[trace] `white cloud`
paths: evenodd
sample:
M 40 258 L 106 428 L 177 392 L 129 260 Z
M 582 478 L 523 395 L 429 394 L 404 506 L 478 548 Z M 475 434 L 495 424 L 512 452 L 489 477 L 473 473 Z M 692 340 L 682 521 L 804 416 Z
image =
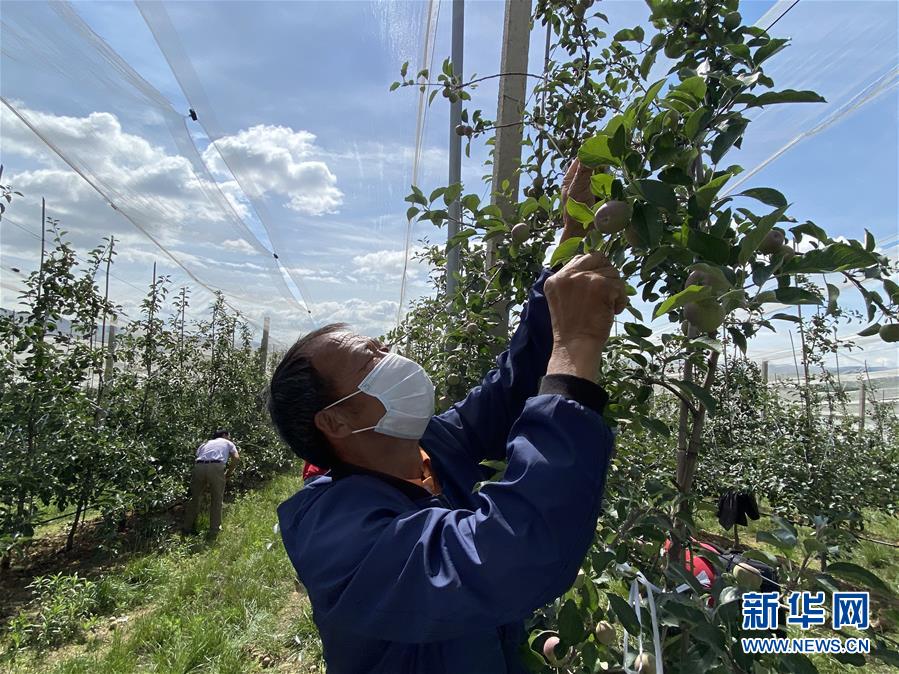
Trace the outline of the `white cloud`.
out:
M 233 251 L 246 253 L 250 254 L 255 252 L 256 249 L 248 242 L 244 239 L 238 238 L 236 239 L 227 239 L 222 242 L 222 247 Z
M 300 213 L 316 216 L 337 212 L 345 197 L 337 185 L 337 178 L 321 158 L 322 153 L 315 144 L 315 136 L 307 131 L 297 131 L 285 126 L 257 125 L 233 135 L 221 138 L 203 152 L 204 161 L 218 174 L 227 175 L 229 164 L 240 175 L 242 183 L 252 193 L 262 195 L 273 193 L 286 197 L 285 206 Z
M 371 301 L 358 298 L 351 298 L 346 300 L 316 303 L 313 309 L 318 320 L 322 324 L 337 322 L 343 322 L 348 323 L 353 331 L 372 336 L 377 336 L 385 333 L 394 327 L 397 309 L 397 302 L 389 300 Z
M 369 280 L 394 280 L 398 282 L 402 275 L 406 257 L 406 250 L 382 250 L 355 256 L 352 260 L 354 267 L 354 273 L 361 278 Z M 422 249 L 414 248 L 410 250 L 406 277 L 417 282 L 426 278 L 428 271 L 427 265 L 415 258 L 415 254 Z

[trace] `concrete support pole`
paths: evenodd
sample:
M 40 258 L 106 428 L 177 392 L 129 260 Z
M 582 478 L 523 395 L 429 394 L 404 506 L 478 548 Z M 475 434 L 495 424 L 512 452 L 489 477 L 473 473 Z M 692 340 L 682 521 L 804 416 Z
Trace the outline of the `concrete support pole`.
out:
M 496 133 L 493 160 L 493 191 L 492 202 L 500 207 L 504 217 L 510 224 L 515 215 L 514 204 L 517 200 L 519 191 L 519 173 L 523 132 L 522 120 L 526 98 L 526 92 L 531 11 L 531 0 L 506 0 L 500 71 L 502 75 L 499 83 L 498 106 L 496 121 L 498 128 Z M 495 266 L 497 259 L 497 243 L 493 239 L 487 245 L 486 262 L 488 271 Z M 508 329 L 508 306 L 496 306 L 499 319 L 498 329 L 504 336 Z
M 859 431 L 864 432 L 865 427 L 866 405 L 866 383 L 863 379 L 860 383 L 859 394 Z
M 116 333 L 117 330 L 115 325 L 110 325 L 108 328 L 107 345 L 104 369 L 104 381 L 108 384 L 111 380 L 113 373 L 115 359 Z
M 762 374 L 762 379 L 763 383 L 767 384 L 769 379 L 769 361 L 766 360 L 762 362 L 761 372 Z
M 259 354 L 260 366 L 263 372 L 266 372 L 269 346 L 270 320 L 270 316 L 265 316 L 264 319 L 263 330 Z
M 450 248 L 450 242 L 460 231 L 461 211 L 461 203 L 458 198 L 448 205 L 447 250 L 447 296 L 452 297 L 459 286 L 457 276 L 460 272 L 460 250 L 458 244 Z M 456 127 L 462 123 L 462 102 L 460 98 L 451 104 L 450 113 L 449 148 L 449 170 L 448 185 L 453 185 L 461 182 L 461 170 L 462 136 L 456 133 Z M 452 44 L 451 57 L 454 76 L 461 80 L 463 76 L 464 36 L 464 0 L 453 0 L 452 11 Z

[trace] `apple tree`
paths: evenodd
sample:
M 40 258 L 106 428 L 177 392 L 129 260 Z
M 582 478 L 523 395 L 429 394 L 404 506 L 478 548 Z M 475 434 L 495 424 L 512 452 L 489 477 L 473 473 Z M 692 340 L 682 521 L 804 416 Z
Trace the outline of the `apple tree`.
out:
M 601 250 L 618 266 L 633 295 L 628 317 L 608 345 L 599 377 L 611 396 L 607 414 L 623 445 L 636 441 L 667 447 L 672 459 L 648 474 L 620 459 L 612 465 L 605 511 L 582 578 L 569 593 L 535 615 L 525 657 L 535 670 L 592 672 L 603 666 L 655 671 L 654 656 L 670 671 L 815 671 L 807 657 L 746 655 L 739 649 L 741 579 L 723 572 L 710 588 L 698 584 L 684 560 L 698 532 L 694 483 L 704 449 L 705 425 L 717 412 L 722 357 L 731 346 L 744 353 L 759 331 L 793 326 L 802 307 L 835 313 L 843 299 L 833 279 L 841 277 L 863 297 L 869 333 L 895 340 L 899 288 L 889 277 L 896 269 L 867 231 L 863 240 L 839 238 L 795 213 L 786 196 L 772 186 L 727 189 L 744 168 L 729 161 L 758 109 L 790 104 L 813 105 L 824 100 L 816 92 L 777 88 L 764 68 L 789 42 L 743 22 L 737 1 L 647 0 L 647 27 L 612 27 L 590 0 L 538 0 L 533 23 L 551 30 L 554 45 L 544 73 L 531 73 L 535 101 L 523 113 L 526 153 L 519 171 L 530 180 L 521 199 L 502 185 L 490 186 L 497 198 L 486 204 L 459 184 L 440 187 L 428 194 L 413 186 L 407 217 L 445 225 L 448 206 L 457 197 L 463 206 L 458 236 L 450 244 L 463 248 L 458 293 L 446 295 L 443 248 L 431 246 L 426 254 L 435 267 L 436 296 L 418 301 L 392 337 L 402 342 L 435 373 L 441 395 L 453 397 L 475 383 L 489 366 L 489 354 L 508 337 L 497 333 L 502 311 L 519 305 L 552 243 L 562 210 L 583 225 L 583 234 L 555 248 L 549 264 L 555 267 L 581 251 Z M 822 513 L 802 513 L 815 522 L 810 534 L 799 533 L 794 523 L 781 518 L 770 536 L 782 554 L 751 552 L 779 569 L 784 588 L 834 590 L 842 580 L 884 596 L 893 590 L 868 571 L 842 560 L 820 570 L 809 563 L 824 551 L 840 557 L 841 521 Z M 656 588 L 662 652 L 624 655 L 621 638 L 646 632 L 651 620 L 645 601 L 635 609 L 627 594 L 638 573 Z M 405 65 L 394 88 L 417 87 L 449 100 L 471 101 L 471 89 L 486 78 L 460 79 L 447 61 L 435 78 L 427 70 L 410 77 Z M 590 198 L 561 202 L 560 178 L 573 160 L 593 170 Z M 460 133 L 470 142 L 489 141 L 496 126 L 479 110 L 464 109 Z M 816 443 L 810 415 L 797 432 L 798 442 Z M 876 637 L 874 658 L 896 658 L 884 641 Z M 493 267 L 485 267 L 485 246 L 492 243 L 499 253 Z M 514 202 L 514 219 L 495 203 L 502 198 Z

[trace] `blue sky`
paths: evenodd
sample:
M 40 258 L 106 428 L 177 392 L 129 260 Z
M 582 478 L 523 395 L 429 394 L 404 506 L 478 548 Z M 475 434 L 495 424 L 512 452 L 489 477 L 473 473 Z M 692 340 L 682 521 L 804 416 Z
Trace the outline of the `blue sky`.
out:
M 217 121 L 223 155 L 256 191 L 272 233 L 270 238 L 217 152 L 209 150 L 201 125 L 184 119 L 188 103 L 137 7 L 129 2 L 75 2 L 72 9 L 162 97 L 154 102 L 93 53 L 68 20 L 40 3 L 4 2 L 4 43 L 35 33 L 20 45 L 31 58 L 7 48 L 3 55 L 2 93 L 72 152 L 77 150 L 98 184 L 121 197 L 125 210 L 202 280 L 225 291 L 254 321 L 271 314 L 276 338 L 284 344 L 317 321 L 346 320 L 373 334 L 389 328 L 395 318 L 403 259 L 405 197 L 411 180 L 417 96 L 413 90 L 387 91 L 404 59 L 419 63 L 425 2 L 182 2 L 165 4 L 179 42 L 207 97 L 200 121 Z M 897 231 L 896 4 L 892 2 L 827 2 L 803 0 L 780 21 L 772 33 L 794 40 L 766 69 L 780 88 L 810 88 L 825 94 L 827 106 L 777 106 L 758 115 L 744 144 L 727 159 L 750 170 L 829 117 L 836 120 L 821 132 L 802 140 L 745 182 L 745 186 L 775 186 L 790 198 L 794 218 L 815 220 L 833 233 L 859 238 L 867 227 L 895 253 Z M 18 282 L 12 267 L 27 269 L 34 263 L 35 199 L 44 194 L 81 249 L 110 232 L 122 237 L 122 254 L 116 266 L 117 299 L 131 309 L 154 261 L 177 282 L 187 282 L 187 274 L 53 155 L 3 108 L 3 176 L 28 195 L 9 212 L 18 227 L 3 223 L 3 305 Z M 503 6 L 499 1 L 466 3 L 465 73 L 489 74 L 498 70 Z M 419 182 L 425 192 L 446 181 L 448 109 L 440 98 L 428 112 Z M 641 1 L 600 2 L 615 29 L 643 21 L 647 10 Z M 301 285 L 312 315 L 293 301 L 264 249 L 273 247 Z M 485 148 L 477 146 L 462 167 L 467 189 L 483 192 Z M 893 86 L 843 118 L 835 113 L 880 77 Z M 771 21 L 790 3 L 748 2 L 740 9 L 748 21 Z M 434 65 L 449 54 L 450 3 L 441 3 Z M 473 104 L 492 118 L 496 103 L 495 80 L 477 90 Z M 758 355 L 789 349 L 784 334 L 761 338 L 753 349 Z M 427 270 L 412 264 L 409 290 L 412 297 L 428 292 Z M 539 28 L 531 37 L 531 71 L 541 71 L 543 33 Z M 871 342 L 871 361 L 896 366 L 896 352 Z M 417 224 L 412 238 L 439 241 L 445 233 Z M 214 188 L 195 177 L 204 163 L 220 185 Z M 183 144 L 192 137 L 199 149 L 195 156 Z M 209 296 L 194 284 L 198 306 Z

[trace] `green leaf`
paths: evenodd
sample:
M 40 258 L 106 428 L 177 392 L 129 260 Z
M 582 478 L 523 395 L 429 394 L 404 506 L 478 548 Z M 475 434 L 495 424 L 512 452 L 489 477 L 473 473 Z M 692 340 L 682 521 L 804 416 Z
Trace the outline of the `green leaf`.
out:
M 707 87 L 705 78 L 698 76 L 694 76 L 686 79 L 673 89 L 677 91 L 688 93 L 700 102 L 704 99 Z
M 726 173 L 715 178 L 698 189 L 695 194 L 697 205 L 705 211 L 709 210 L 712 203 L 720 190 L 728 180 L 732 177 L 730 173 Z
M 644 37 L 644 29 L 638 25 L 635 29 L 623 29 L 618 31 L 614 36 L 613 40 L 620 42 L 631 41 L 642 42 Z
M 621 597 L 613 593 L 607 592 L 607 596 L 611 609 L 625 630 L 632 635 L 636 635 L 640 633 L 640 625 L 635 612 L 631 606 Z
M 661 89 L 667 81 L 667 78 L 663 78 L 650 86 L 638 105 L 638 114 L 647 108 L 655 99 Z
M 644 199 L 649 202 L 672 213 L 677 211 L 678 203 L 673 189 L 668 185 L 658 180 L 648 179 L 634 181 L 634 185 Z
M 729 150 L 742 135 L 748 123 L 745 118 L 740 117 L 734 120 L 729 121 L 726 128 L 713 141 L 710 153 L 710 157 L 713 163 L 717 164 L 728 150 Z
M 518 653 L 522 662 L 529 671 L 535 674 L 543 673 L 546 668 L 546 663 L 545 659 L 526 644 L 522 644 L 519 649 Z
M 899 668 L 899 652 L 885 648 L 878 647 L 871 650 L 871 656 L 880 660 L 883 662 L 893 666 Z
M 464 196 L 461 200 L 462 205 L 467 209 L 472 212 L 476 212 L 480 204 L 480 199 L 478 195 L 474 194 L 469 194 Z
M 704 129 L 712 117 L 712 112 L 707 108 L 701 107 L 691 113 L 684 125 L 684 134 L 691 140 L 695 140 Z
M 669 427 L 661 420 L 640 415 L 638 418 L 641 426 L 663 437 L 670 437 L 671 432 Z
M 632 336 L 646 338 L 652 335 L 653 333 L 652 329 L 644 325 L 631 322 L 624 322 L 624 328 L 627 333 Z
M 724 46 L 724 49 L 737 58 L 747 62 L 750 61 L 751 56 L 749 48 L 746 44 L 739 43 L 735 44 L 729 44 Z
M 568 599 L 563 605 L 558 614 L 558 620 L 559 636 L 562 641 L 571 645 L 576 644 L 582 641 L 586 638 L 586 632 L 584 627 L 584 623 L 576 603 L 572 599 Z
M 888 595 L 894 594 L 892 590 L 885 582 L 872 572 L 854 563 L 838 561 L 828 565 L 826 571 L 828 574 L 838 578 L 860 584 L 866 587 Z
M 657 306 L 653 314 L 654 319 L 682 306 L 689 303 L 713 297 L 712 289 L 707 286 L 700 286 L 692 285 L 671 296 Z
M 774 295 L 777 301 L 784 304 L 793 305 L 821 305 L 821 299 L 819 295 L 810 291 L 801 288 L 791 287 L 783 287 L 775 290 Z
M 730 245 L 727 241 L 711 235 L 699 230 L 687 229 L 687 236 L 686 247 L 701 257 L 702 259 L 722 265 L 727 264 L 730 258 Z
M 863 337 L 872 336 L 878 334 L 881 327 L 881 323 L 874 323 L 857 333 L 857 335 Z
M 571 237 L 559 245 L 553 253 L 549 266 L 554 269 L 559 265 L 563 265 L 577 254 L 583 239 L 582 237 Z
M 756 65 L 760 65 L 764 61 L 784 48 L 789 41 L 788 39 L 772 38 L 768 42 L 757 49 L 753 59 Z
M 389 89 L 390 91 L 394 91 L 395 90 L 401 86 L 401 83 L 398 81 L 396 81 L 391 84 Z
M 785 672 L 792 674 L 819 674 L 819 670 L 808 657 L 802 654 L 794 653 L 778 656 L 778 671 Z
M 740 245 L 738 260 L 739 264 L 742 265 L 752 258 L 762 241 L 768 233 L 781 218 L 787 207 L 782 207 L 761 218 L 755 228 L 746 234 Z M 782 270 L 786 273 L 786 269 Z
M 611 195 L 611 188 L 613 180 L 613 176 L 606 173 L 596 173 L 591 176 L 591 190 L 594 195 L 598 197 L 607 198 Z
M 743 196 L 755 199 L 770 206 L 779 207 L 786 207 L 788 202 L 782 193 L 777 190 L 770 188 L 752 188 L 739 193 L 734 196 Z
M 822 103 L 827 101 L 824 98 L 815 92 L 806 90 L 800 91 L 789 89 L 777 92 L 767 92 L 758 96 L 750 94 L 745 94 L 737 97 L 736 103 L 746 103 L 748 108 L 777 104 L 788 103 Z
M 690 381 L 675 380 L 671 380 L 671 383 L 698 400 L 705 406 L 708 411 L 709 415 L 714 415 L 717 404 L 714 398 L 708 390 Z
M 610 138 L 603 134 L 599 134 L 586 140 L 581 146 L 578 151 L 578 158 L 586 167 L 595 168 L 608 165 L 618 165 L 619 161 L 612 153 L 609 147 Z
M 407 210 L 406 214 L 407 220 L 411 220 L 413 217 L 419 213 L 419 209 L 415 206 L 410 206 Z
M 723 344 L 718 340 L 705 335 L 703 335 L 692 340 L 691 344 L 696 344 L 719 353 L 723 353 Z
M 877 258 L 874 253 L 840 242 L 835 242 L 822 248 L 809 251 L 802 255 L 797 255 L 784 265 L 781 270 L 781 274 L 834 272 L 861 269 L 877 264 Z
M 591 209 L 587 205 L 569 197 L 566 203 L 566 210 L 568 214 L 583 225 L 588 225 L 593 223 L 594 215 Z

